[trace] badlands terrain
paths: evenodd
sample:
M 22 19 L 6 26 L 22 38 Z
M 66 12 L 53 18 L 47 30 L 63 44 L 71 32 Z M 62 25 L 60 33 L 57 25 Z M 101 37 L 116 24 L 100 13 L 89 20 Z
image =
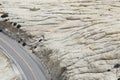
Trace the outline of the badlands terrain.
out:
M 26 43 L 27 46 L 25 48 L 29 49 L 33 54 L 37 55 L 37 56 L 44 65 L 47 70 L 47 71 L 53 79 L 54 80 L 109 80 L 120 80 L 120 69 L 119 71 L 120 63 L 120 13 L 120 1 L 118 0 L 0 0 L 1 5 L 0 8 L 4 13 L 8 13 L 9 17 L 8 16 L 9 21 L 5 22 L 3 20 L 3 24 L 7 27 L 3 30 L 10 34 L 8 35 L 20 42 L 22 38 L 22 40 L 21 44 Z M 17 29 L 14 23 L 9 23 L 11 22 L 16 22 L 16 23 L 21 25 L 20 29 Z M 10 27 L 8 27 L 9 24 Z

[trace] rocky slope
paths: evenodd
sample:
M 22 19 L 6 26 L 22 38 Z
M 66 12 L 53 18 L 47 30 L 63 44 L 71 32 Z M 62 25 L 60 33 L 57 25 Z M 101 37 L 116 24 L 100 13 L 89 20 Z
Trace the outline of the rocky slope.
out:
M 118 0 L 63 0 L 59 1 L 55 0 L 51 1 L 51 0 L 47 1 L 35 0 L 36 1 L 24 0 L 18 0 L 20 1 L 12 0 L 1 0 L 0 3 L 2 4 L 1 9 L 5 12 L 9 13 L 9 22 L 16 22 L 23 26 L 19 29 L 13 26 L 9 27 L 7 31 L 11 33 L 13 35 L 18 37 L 14 37 L 14 38 L 19 41 L 22 39 L 22 45 L 24 42 L 27 44 L 28 48 L 32 50 L 33 53 L 43 60 L 44 64 L 48 67 L 48 70 L 52 77 L 56 75 L 56 77 L 61 79 L 64 80 L 115 80 L 120 79 L 120 74 L 119 70 L 120 64 L 119 60 L 120 56 L 119 54 L 120 50 L 119 51 L 120 45 L 120 17 L 119 13 L 120 7 L 120 1 Z M 6 23 L 5 24 L 9 25 L 12 23 Z M 11 24 L 14 25 L 13 23 Z

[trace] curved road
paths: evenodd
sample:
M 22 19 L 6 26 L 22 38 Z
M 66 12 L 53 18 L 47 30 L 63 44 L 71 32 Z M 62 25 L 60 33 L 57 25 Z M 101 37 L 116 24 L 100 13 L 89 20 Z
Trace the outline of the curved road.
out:
M 4 35 L 3 33 L 0 33 L 0 46 L 2 46 L 6 52 L 6 54 L 10 56 L 15 60 L 22 70 L 22 71 L 25 75 L 23 76 L 25 76 L 27 80 L 47 80 L 41 69 L 37 64 L 31 57 L 28 52 L 21 48 L 17 42 Z M 22 79 L 25 80 L 25 78 Z

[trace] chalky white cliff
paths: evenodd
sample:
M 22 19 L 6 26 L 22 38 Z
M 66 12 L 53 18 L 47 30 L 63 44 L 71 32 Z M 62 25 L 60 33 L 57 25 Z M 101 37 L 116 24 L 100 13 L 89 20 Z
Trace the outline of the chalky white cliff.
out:
M 51 76 L 57 78 L 52 78 L 54 79 L 58 78 L 62 80 L 120 80 L 120 69 L 119 71 L 120 63 L 120 59 L 119 61 L 120 55 L 120 13 L 119 15 L 120 9 L 120 1 L 118 0 L 51 0 L 16 0 L 0 0 L 1 5 L 1 9 L 5 12 L 9 14 L 9 22 L 15 22 L 21 25 L 21 26 L 20 30 L 23 30 L 26 34 L 22 35 L 21 31 L 20 31 L 15 28 L 17 27 L 12 27 L 13 29 L 12 30 L 8 28 L 8 29 L 10 33 L 18 36 L 23 39 L 27 46 L 26 48 L 31 49 L 31 52 L 36 55 L 42 60 Z M 40 39 L 43 39 L 39 42 L 39 41 Z M 29 48 L 31 46 L 34 48 Z

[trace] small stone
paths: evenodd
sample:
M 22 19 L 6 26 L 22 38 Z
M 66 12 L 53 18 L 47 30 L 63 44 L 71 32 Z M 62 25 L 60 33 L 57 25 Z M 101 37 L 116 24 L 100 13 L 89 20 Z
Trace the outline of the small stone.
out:
M 20 41 L 17 42 L 20 43 Z
M 5 18 L 8 17 L 8 13 L 3 13 L 5 14 L 1 15 L 1 18 Z
M 120 78 L 116 79 L 119 80 L 120 80 Z
M 24 46 L 26 46 L 26 43 L 21 44 Z
M 67 70 L 67 67 L 62 67 L 61 70 L 62 73 Z
M 18 29 L 22 26 L 18 24 L 17 27 Z
M 38 41 L 41 42 L 43 40 L 41 39 Z
M 2 32 L 2 29 L 0 29 L 0 32 Z
M 115 63 L 114 68 L 119 68 L 120 66 L 120 64 L 116 64 Z
M 37 48 L 37 46 L 34 46 L 34 48 Z
M 10 19 L 5 19 L 4 22 L 6 22 Z
M 108 70 L 108 72 L 112 70 L 108 69 L 107 72 Z
M 16 26 L 17 25 L 16 21 L 14 24 L 13 22 L 13 26 Z

